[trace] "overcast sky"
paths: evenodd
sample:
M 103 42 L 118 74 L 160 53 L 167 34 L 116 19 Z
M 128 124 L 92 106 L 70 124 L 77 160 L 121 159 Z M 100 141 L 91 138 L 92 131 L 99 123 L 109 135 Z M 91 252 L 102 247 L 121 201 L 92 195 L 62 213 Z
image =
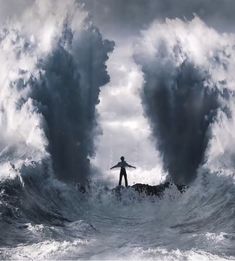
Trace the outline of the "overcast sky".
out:
M 235 5 L 235 0 L 156 0 L 98 0 L 84 0 L 85 6 L 89 11 L 94 21 L 104 33 L 113 34 L 113 38 L 122 35 L 126 35 L 127 37 L 136 33 L 138 34 L 140 29 L 146 28 L 153 20 L 157 19 L 163 21 L 167 18 L 174 19 L 172 18 L 192 19 L 195 14 L 210 26 L 214 27 L 221 31 L 234 31 L 235 15 L 234 17 Z

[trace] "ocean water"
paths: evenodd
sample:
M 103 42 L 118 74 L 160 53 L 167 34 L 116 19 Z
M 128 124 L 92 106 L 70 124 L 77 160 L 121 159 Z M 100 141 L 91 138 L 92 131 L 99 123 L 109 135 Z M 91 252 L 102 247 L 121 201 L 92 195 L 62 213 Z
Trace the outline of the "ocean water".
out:
M 108 260 L 112 259 L 139 260 L 199 260 L 235 260 L 234 243 L 235 238 L 234 229 L 234 202 L 235 192 L 233 179 L 217 173 L 208 173 L 205 184 L 205 176 L 202 183 L 199 177 L 182 195 L 174 185 L 167 189 L 162 199 L 141 195 L 129 188 L 123 188 L 120 198 L 108 188 L 94 183 L 89 192 L 81 193 L 73 186 L 49 180 L 33 185 L 34 180 L 23 185 L 19 180 L 1 184 L 1 259 L 79 259 Z

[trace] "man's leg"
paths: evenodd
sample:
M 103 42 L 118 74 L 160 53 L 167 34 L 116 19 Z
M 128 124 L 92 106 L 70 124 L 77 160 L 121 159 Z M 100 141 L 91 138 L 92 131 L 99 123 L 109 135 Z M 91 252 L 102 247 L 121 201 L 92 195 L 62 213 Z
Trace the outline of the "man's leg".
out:
M 125 182 L 125 186 L 128 187 L 127 174 L 124 174 Z
M 121 186 L 122 178 L 122 173 L 120 173 L 119 182 L 119 186 Z

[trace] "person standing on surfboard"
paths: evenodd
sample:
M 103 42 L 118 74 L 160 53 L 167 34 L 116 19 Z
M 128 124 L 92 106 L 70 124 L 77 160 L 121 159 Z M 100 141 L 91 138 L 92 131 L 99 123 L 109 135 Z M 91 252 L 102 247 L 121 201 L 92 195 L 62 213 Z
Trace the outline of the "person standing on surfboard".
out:
M 126 171 L 126 167 L 135 168 L 137 168 L 131 165 L 126 162 L 124 156 L 123 156 L 119 159 L 121 159 L 121 161 L 117 163 L 117 164 L 110 168 L 110 169 L 119 168 L 119 167 L 121 168 L 120 171 L 119 186 L 121 186 L 122 178 L 124 175 L 125 182 L 125 186 L 128 187 L 127 175 Z

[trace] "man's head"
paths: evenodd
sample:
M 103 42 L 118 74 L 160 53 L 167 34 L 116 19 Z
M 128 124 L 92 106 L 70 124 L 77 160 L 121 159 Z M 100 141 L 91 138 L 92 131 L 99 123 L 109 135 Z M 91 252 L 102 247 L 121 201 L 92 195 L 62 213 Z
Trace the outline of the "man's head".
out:
M 121 161 L 124 161 L 125 157 L 124 159 L 124 156 L 121 156 L 120 160 L 121 158 Z

